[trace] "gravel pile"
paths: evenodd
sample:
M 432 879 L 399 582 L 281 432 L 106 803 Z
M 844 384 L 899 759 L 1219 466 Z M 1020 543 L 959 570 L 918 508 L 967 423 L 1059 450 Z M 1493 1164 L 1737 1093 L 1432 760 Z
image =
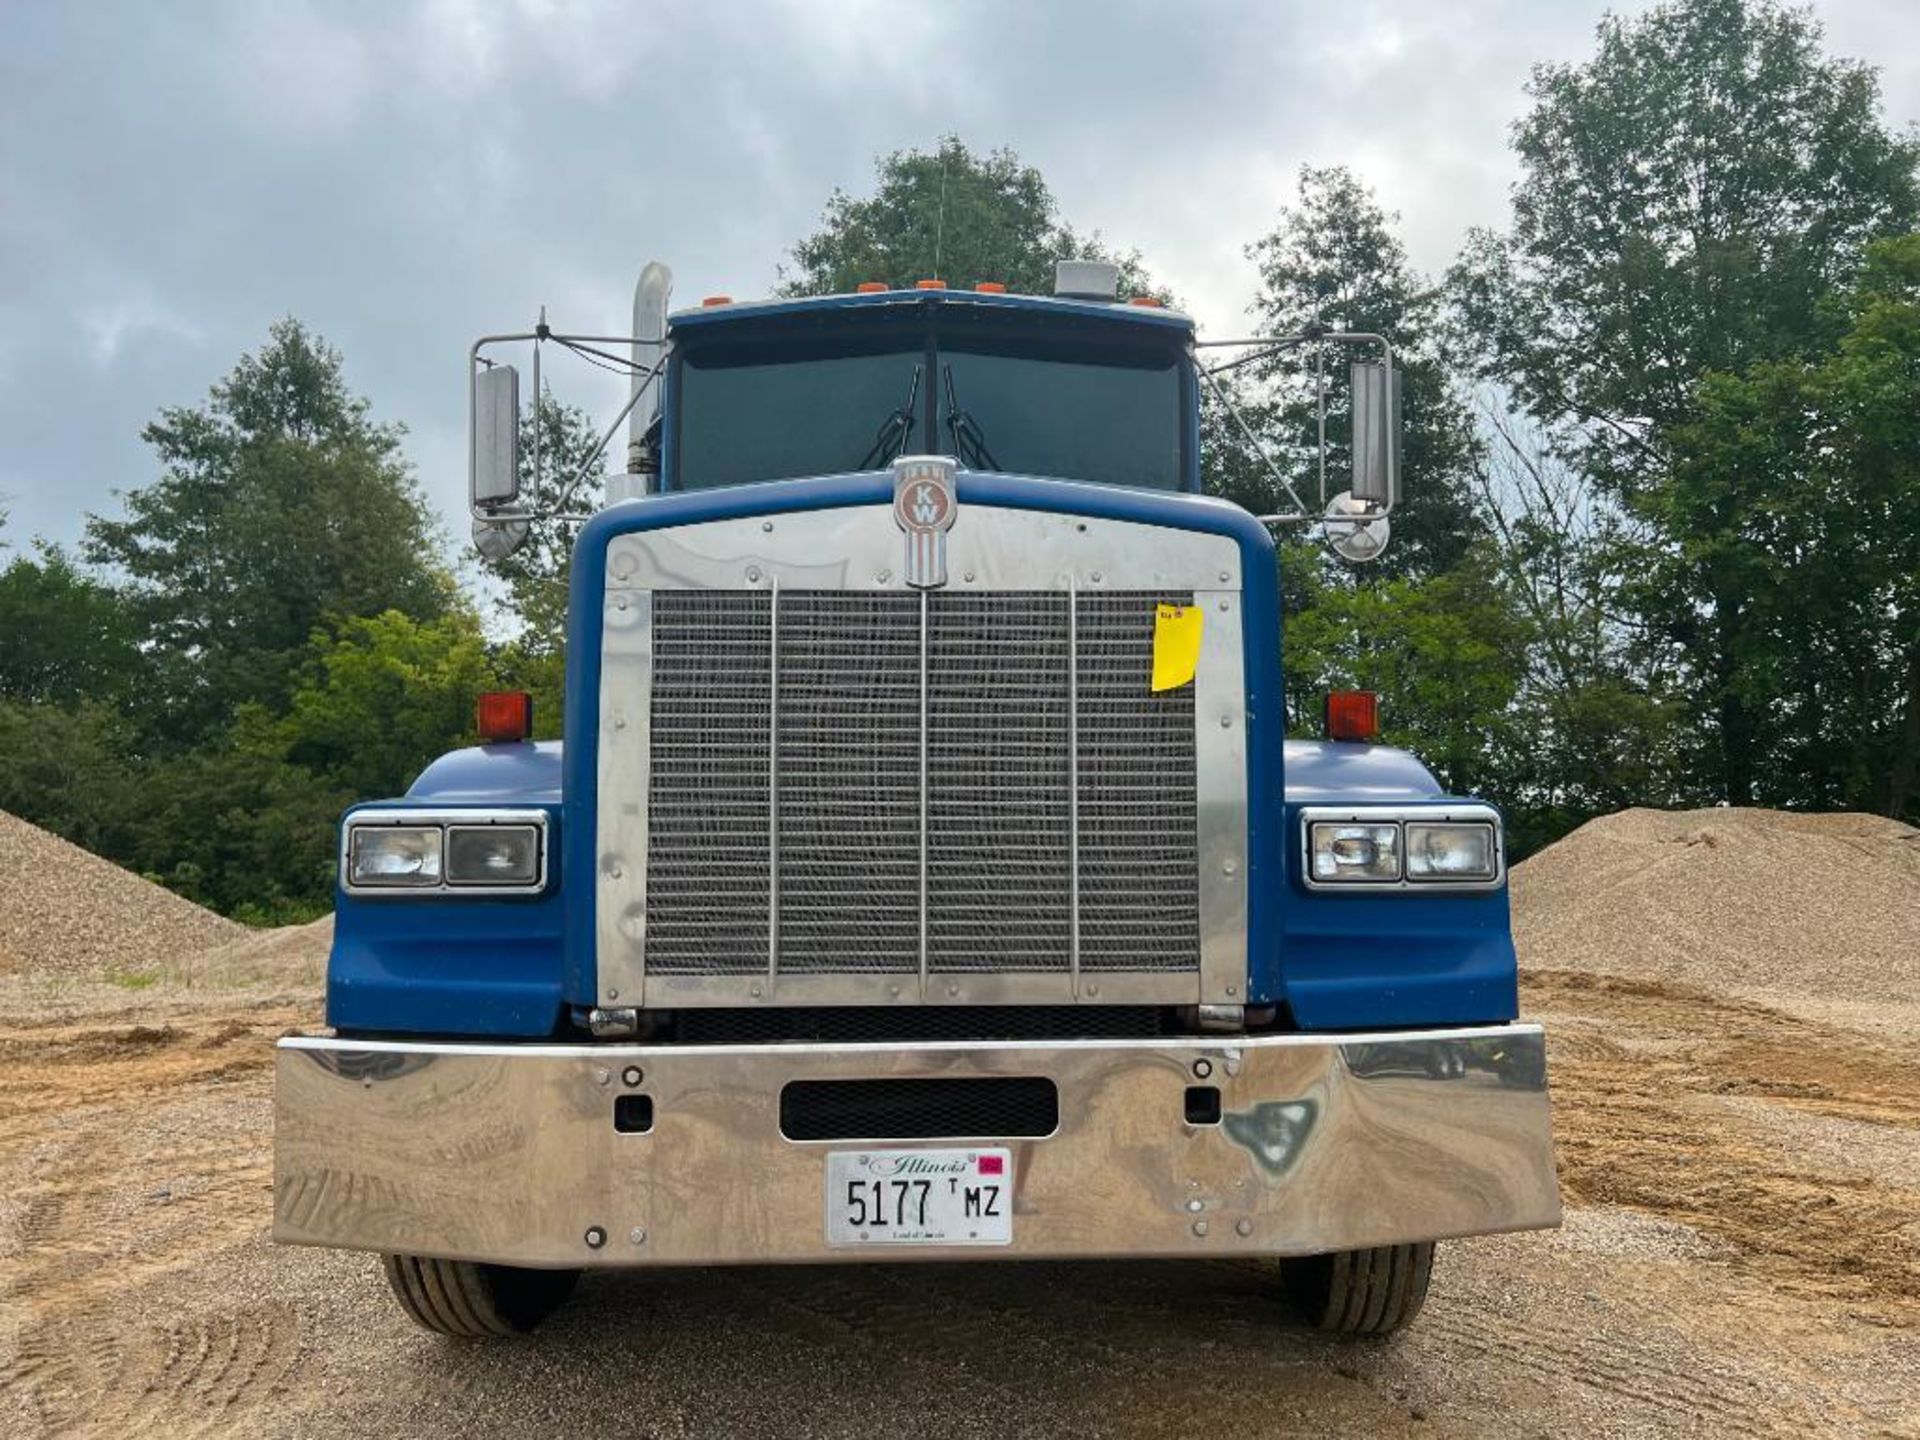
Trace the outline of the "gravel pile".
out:
M 1 810 L 0 813 L 0 973 L 87 978 L 118 971 L 151 972 L 194 953 L 246 937 L 250 931 L 169 891 Z
M 1665 981 L 1717 991 L 1759 991 L 1862 1003 L 1920 1002 L 1920 831 L 1883 817 L 1858 814 L 1805 815 L 1754 809 L 1713 809 L 1671 812 L 1636 809 L 1597 819 L 1513 869 L 1511 880 L 1515 938 L 1523 966 L 1534 969 L 1581 970 Z

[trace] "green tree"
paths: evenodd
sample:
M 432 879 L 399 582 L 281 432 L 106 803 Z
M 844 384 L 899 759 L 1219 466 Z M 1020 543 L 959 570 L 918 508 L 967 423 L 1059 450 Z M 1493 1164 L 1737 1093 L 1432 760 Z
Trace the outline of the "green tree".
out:
M 1483 530 L 1470 485 L 1479 447 L 1472 419 L 1440 340 L 1445 316 L 1438 291 L 1415 272 L 1393 226 L 1398 217 L 1383 210 L 1368 189 L 1347 168 L 1301 168 L 1294 203 L 1284 209 L 1275 230 L 1246 248 L 1260 270 L 1261 288 L 1251 307 L 1263 333 L 1292 337 L 1315 326 L 1385 335 L 1394 347 L 1402 390 L 1404 502 L 1393 518 L 1394 543 L 1375 573 L 1433 574 L 1456 564 Z M 1318 389 L 1310 346 L 1248 365 L 1252 405 L 1246 410 L 1266 448 L 1310 505 L 1318 495 Z M 1349 361 L 1378 355 L 1337 345 L 1325 349 L 1329 496 L 1347 488 L 1351 439 Z M 1236 463 L 1233 429 L 1215 427 L 1221 447 L 1213 483 L 1224 490 L 1233 483 L 1219 472 Z
M 1849 281 L 1872 239 L 1913 228 L 1920 206 L 1914 173 L 1920 146 L 1884 126 L 1873 69 L 1822 54 L 1820 28 L 1807 13 L 1760 0 L 1678 0 L 1635 18 L 1602 21 L 1597 54 L 1585 64 L 1537 67 L 1530 90 L 1536 106 L 1515 130 L 1522 170 L 1508 235 L 1475 234 L 1453 275 L 1463 332 L 1477 342 L 1480 366 L 1646 531 L 1642 568 L 1671 560 L 1691 543 L 1665 490 L 1674 480 L 1684 438 L 1702 421 L 1703 378 L 1816 355 L 1834 338 L 1829 299 Z M 1728 563 L 1692 571 L 1703 590 L 1655 616 L 1706 704 L 1715 792 L 1733 803 L 1751 803 L 1761 791 L 1769 673 L 1780 673 L 1740 565 Z M 1739 507 L 1740 476 L 1721 475 L 1729 504 Z
M 70 705 L 88 699 L 113 704 L 127 700 L 142 666 L 138 617 L 123 592 L 81 572 L 58 546 L 41 545 L 34 556 L 18 555 L 0 571 L 0 635 L 7 637 L 0 649 L 0 698 Z
M 0 809 L 53 832 L 87 849 L 125 863 L 132 857 L 134 830 L 142 790 L 136 767 L 137 732 L 130 722 L 110 705 L 87 699 L 72 705 L 0 699 Z
M 493 567 L 508 585 L 511 603 L 521 627 L 515 646 L 529 658 L 563 656 L 568 605 L 571 554 L 577 526 L 550 513 L 532 522 L 526 544 Z M 534 412 L 521 419 L 520 456 L 522 494 L 533 494 L 533 450 L 537 425 L 546 497 L 554 497 L 577 475 L 586 475 L 566 506 L 570 513 L 589 513 L 598 508 L 604 491 L 604 476 L 594 452 L 599 438 L 591 417 L 579 407 L 560 404 L 543 394 Z
M 475 616 L 462 610 L 423 623 L 395 610 L 375 616 L 353 618 L 314 638 L 311 657 L 302 670 L 286 715 L 276 719 L 257 708 L 245 712 L 238 728 L 244 748 L 293 762 L 358 800 L 401 794 L 429 761 L 455 746 L 472 743 L 475 696 L 497 686 L 496 669 Z
M 922 278 L 950 278 L 958 287 L 993 280 L 1020 294 L 1051 294 L 1056 261 L 1073 258 L 1108 259 L 1121 265 L 1121 295 L 1154 294 L 1137 253 L 1116 254 L 1096 235 L 1083 237 L 1059 217 L 1057 204 L 1039 171 L 1007 149 L 976 155 L 956 136 L 948 135 L 931 151 L 899 150 L 877 160 L 874 194 L 859 199 L 837 188 L 827 202 L 820 229 L 793 246 L 791 273 L 783 269 L 783 295 L 848 293 L 867 280 L 907 289 Z
M 1832 350 L 1819 357 L 1762 362 L 1737 375 L 1710 374 L 1699 389 L 1696 420 L 1673 429 L 1674 469 L 1638 503 L 1672 542 L 1651 552 L 1637 586 L 1641 603 L 1662 630 L 1711 649 L 1719 663 L 1710 672 L 1710 701 L 1723 714 L 1735 706 L 1747 716 L 1751 796 L 1764 803 L 1871 809 L 1902 817 L 1920 809 L 1915 766 L 1920 763 L 1920 234 L 1876 244 L 1856 288 L 1829 308 L 1844 332 Z
M 1360 688 L 1383 695 L 1383 739 L 1415 751 L 1453 793 L 1509 798 L 1516 735 L 1513 718 L 1528 662 L 1529 628 L 1489 551 L 1479 546 L 1450 571 L 1434 577 L 1399 577 L 1360 587 L 1327 580 L 1327 559 L 1306 551 L 1290 567 L 1293 583 L 1309 597 L 1286 636 L 1289 707 L 1298 729 L 1317 731 L 1320 699 L 1329 688 Z
M 292 670 L 312 631 L 330 617 L 375 614 L 391 608 L 425 620 L 446 613 L 455 593 L 427 507 L 399 453 L 399 429 L 371 421 L 368 402 L 347 390 L 340 355 L 291 319 L 273 325 L 268 345 L 240 362 L 203 407 L 167 409 L 144 433 L 165 467 L 160 480 L 124 495 L 126 519 L 89 518 L 86 555 L 128 577 L 175 709 L 167 728 L 173 741 L 190 743 L 218 733 L 237 706 L 250 702 L 278 707 L 287 701 Z

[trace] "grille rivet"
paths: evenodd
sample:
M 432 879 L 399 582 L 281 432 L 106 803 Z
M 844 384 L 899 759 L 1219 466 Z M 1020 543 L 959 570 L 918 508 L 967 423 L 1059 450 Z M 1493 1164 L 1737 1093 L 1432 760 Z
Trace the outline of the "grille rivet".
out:
M 613 723 L 615 729 L 624 729 L 627 725 L 627 718 L 623 715 L 615 715 Z
M 751 582 L 758 582 L 762 577 L 762 573 L 758 566 L 749 566 L 746 572 L 747 579 Z
M 1236 1222 L 1236 1231 L 1240 1236 L 1245 1237 L 1251 1234 L 1253 1227 L 1251 1220 L 1246 1218 L 1242 1218 Z
M 1234 874 L 1237 868 L 1234 860 L 1227 859 L 1222 862 L 1221 869 L 1223 874 L 1230 876 Z
M 1233 722 L 1231 715 L 1223 714 L 1219 720 L 1220 728 L 1231 728 Z
M 1097 997 L 1100 993 L 1098 985 L 1089 985 L 1087 988 L 1087 993 L 1089 997 Z
M 753 997 L 757 998 L 762 995 L 762 989 L 760 985 L 756 984 L 750 987 L 750 993 Z
M 621 878 L 623 872 L 621 867 L 618 863 L 608 864 L 607 871 L 608 878 L 617 879 Z
M 773 522 L 769 520 L 763 521 L 762 528 L 763 532 L 767 533 L 771 533 L 774 527 Z
M 1228 611 L 1230 607 L 1230 601 L 1223 599 L 1218 602 L 1218 609 L 1222 612 Z
M 1222 570 L 1219 574 L 1219 580 L 1223 583 L 1228 583 L 1231 579 L 1231 571 Z
M 1189 1212 L 1198 1213 L 1204 1209 L 1204 1201 L 1196 1197 L 1187 1202 L 1186 1207 Z
M 1097 584 L 1102 582 L 1103 577 L 1101 572 L 1097 570 L 1090 573 L 1092 582 Z
M 1229 996 L 1234 996 L 1237 992 L 1236 987 L 1232 985 L 1225 986 L 1225 993 Z
M 1209 1059 L 1202 1058 L 1195 1061 L 1192 1068 L 1194 1076 L 1203 1079 L 1211 1075 L 1213 1067 Z
M 604 1229 L 598 1226 L 590 1226 L 585 1233 L 585 1242 L 590 1248 L 598 1249 L 604 1246 L 607 1237 Z
M 636 1226 L 629 1230 L 629 1242 L 635 1245 L 643 1244 L 647 1237 L 647 1231 L 642 1227 Z
M 637 1087 L 642 1083 L 643 1073 L 639 1066 L 627 1066 L 622 1075 L 623 1083 L 629 1087 Z
M 975 579 L 975 572 L 971 570 L 964 572 L 963 579 L 966 583 L 972 583 Z
M 901 993 L 901 987 L 897 985 L 891 985 L 889 988 L 889 995 L 895 998 L 899 997 Z
M 877 573 L 876 577 L 876 581 L 883 584 L 888 583 L 892 577 L 892 571 L 884 569 Z
M 607 992 L 607 996 L 609 1000 L 619 999 L 619 992 L 617 988 L 609 988 Z
M 1209 1227 L 1207 1221 L 1203 1219 L 1194 1221 L 1192 1228 L 1194 1235 L 1199 1237 L 1203 1237 L 1207 1235 Z
M 596 1068 L 594 1073 L 596 1081 L 599 1085 L 605 1086 L 611 1083 L 611 1072 L 604 1068 Z
M 619 611 L 625 611 L 628 607 L 628 598 L 624 595 L 615 597 L 614 608 Z
M 960 993 L 958 985 L 949 985 L 947 988 L 947 993 L 949 997 L 957 997 Z

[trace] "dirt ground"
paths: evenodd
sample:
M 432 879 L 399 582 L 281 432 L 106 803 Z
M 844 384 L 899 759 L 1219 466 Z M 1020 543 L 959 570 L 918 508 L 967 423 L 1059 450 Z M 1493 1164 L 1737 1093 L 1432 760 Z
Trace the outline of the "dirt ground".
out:
M 277 1035 L 317 1024 L 317 933 L 229 947 L 223 958 L 147 981 L 0 976 L 0 1435 L 769 1435 L 1215 1436 L 1310 1432 L 1397 1436 L 1783 1434 L 1920 1435 L 1920 1007 L 1890 999 L 1857 1028 L 1817 994 L 1770 1003 L 1584 967 L 1529 972 L 1525 1008 L 1549 1025 L 1558 1150 L 1569 1213 L 1563 1230 L 1444 1245 L 1427 1310 L 1412 1331 L 1385 1343 L 1332 1342 L 1288 1322 L 1264 1270 L 1243 1262 L 799 1268 L 588 1276 L 572 1303 L 532 1340 L 467 1347 L 415 1332 L 391 1303 L 369 1257 L 270 1246 L 270 1046 Z

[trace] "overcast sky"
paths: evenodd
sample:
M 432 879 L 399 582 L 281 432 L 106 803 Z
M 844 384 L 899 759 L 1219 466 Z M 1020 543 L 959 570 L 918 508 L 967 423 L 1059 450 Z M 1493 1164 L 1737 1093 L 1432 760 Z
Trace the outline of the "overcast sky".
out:
M 1043 172 L 1070 223 L 1135 248 L 1216 336 L 1240 329 L 1255 280 L 1241 247 L 1269 228 L 1302 162 L 1352 164 L 1395 211 L 1418 264 L 1443 267 L 1470 224 L 1501 224 L 1512 167 L 1505 143 L 1531 63 L 1587 56 L 1599 0 L 1307 0 L 1303 3 L 938 3 L 597 0 L 154 3 L 0 0 L 0 502 L 13 516 L 0 540 L 75 539 L 85 516 L 156 474 L 138 432 L 162 405 L 196 403 L 280 315 L 295 314 L 345 352 L 350 383 L 411 432 L 406 447 L 428 492 L 464 537 L 464 347 L 482 331 L 525 328 L 543 302 L 557 326 L 622 331 L 639 265 L 658 256 L 675 268 L 676 302 L 767 293 L 786 250 L 813 227 L 833 186 L 865 191 L 876 154 L 957 133 L 978 150 L 1008 145 Z M 1891 122 L 1920 119 L 1920 0 L 1830 0 L 1817 6 L 1832 50 L 1879 63 Z M 557 375 L 560 396 L 599 406 L 612 398 L 593 371 Z

